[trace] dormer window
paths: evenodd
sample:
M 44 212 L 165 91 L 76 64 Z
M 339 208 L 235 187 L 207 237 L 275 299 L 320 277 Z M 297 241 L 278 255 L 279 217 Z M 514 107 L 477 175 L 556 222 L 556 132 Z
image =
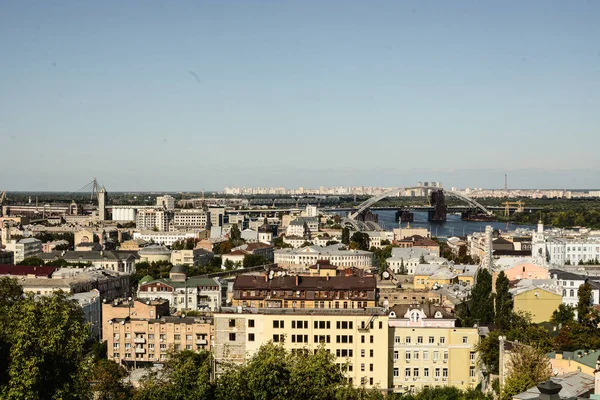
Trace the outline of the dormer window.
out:
M 421 316 L 419 312 L 420 311 L 412 311 L 410 315 L 410 321 L 413 322 L 418 322 L 421 320 Z
M 438 319 L 443 318 L 442 313 L 439 311 L 437 311 L 434 316 L 434 318 Z

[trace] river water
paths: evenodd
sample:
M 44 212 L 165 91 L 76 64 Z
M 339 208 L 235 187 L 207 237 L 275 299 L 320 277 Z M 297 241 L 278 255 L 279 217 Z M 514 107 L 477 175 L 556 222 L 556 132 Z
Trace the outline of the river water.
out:
M 432 236 L 443 238 L 443 237 L 462 236 L 468 235 L 474 232 L 484 232 L 486 226 L 490 225 L 495 229 L 502 231 L 512 231 L 518 228 L 535 229 L 534 225 L 516 225 L 511 223 L 499 222 L 486 222 L 462 221 L 459 215 L 447 214 L 447 221 L 443 223 L 437 223 L 428 221 L 428 212 L 414 212 L 414 222 L 409 223 L 411 227 L 424 227 L 429 229 Z M 386 230 L 391 230 L 400 226 L 395 219 L 395 210 L 376 210 L 372 212 L 377 213 L 379 220 L 379 225 Z M 402 223 L 403 227 L 406 227 L 406 223 Z

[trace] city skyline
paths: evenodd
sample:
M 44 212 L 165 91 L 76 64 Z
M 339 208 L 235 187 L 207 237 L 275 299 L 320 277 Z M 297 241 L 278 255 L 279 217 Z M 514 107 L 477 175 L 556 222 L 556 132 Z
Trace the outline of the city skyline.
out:
M 226 186 L 397 186 L 428 179 L 459 187 L 503 187 L 503 174 L 509 173 L 509 188 L 600 188 L 600 164 L 595 151 L 600 145 L 598 105 L 600 101 L 599 3 L 547 1 L 489 3 L 472 0 L 458 3 L 424 2 L 322 2 L 315 6 L 304 2 L 263 2 L 261 7 L 245 2 L 91 2 L 62 1 L 31 6 L 21 2 L 0 3 L 0 34 L 5 56 L 0 83 L 0 140 L 4 149 L 3 162 L 11 167 L 0 183 L 0 190 L 75 190 L 95 176 L 111 190 L 219 190 Z

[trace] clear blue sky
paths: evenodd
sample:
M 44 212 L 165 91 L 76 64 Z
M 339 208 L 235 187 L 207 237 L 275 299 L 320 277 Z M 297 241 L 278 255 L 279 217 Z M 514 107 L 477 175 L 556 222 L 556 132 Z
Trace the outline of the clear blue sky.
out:
M 412 185 L 419 180 L 441 180 L 448 186 L 502 187 L 508 171 L 510 187 L 600 188 L 600 1 L 227 1 L 4 1 L 0 2 L 0 140 L 2 163 L 0 190 L 76 190 L 95 177 L 110 190 L 183 190 L 220 189 L 226 186 L 301 186 L 340 185 L 391 186 Z

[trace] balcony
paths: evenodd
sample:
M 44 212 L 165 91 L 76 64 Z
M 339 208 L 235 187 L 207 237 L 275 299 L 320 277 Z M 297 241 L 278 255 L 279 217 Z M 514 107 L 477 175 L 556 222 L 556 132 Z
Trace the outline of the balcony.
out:
M 146 349 L 142 348 L 136 348 L 135 351 L 136 354 L 144 354 L 146 353 Z
M 144 344 L 146 343 L 146 339 L 144 338 L 135 338 L 134 341 L 134 343 L 139 344 Z
M 197 339 L 196 342 L 197 345 L 205 345 L 207 344 L 207 340 L 205 339 Z

